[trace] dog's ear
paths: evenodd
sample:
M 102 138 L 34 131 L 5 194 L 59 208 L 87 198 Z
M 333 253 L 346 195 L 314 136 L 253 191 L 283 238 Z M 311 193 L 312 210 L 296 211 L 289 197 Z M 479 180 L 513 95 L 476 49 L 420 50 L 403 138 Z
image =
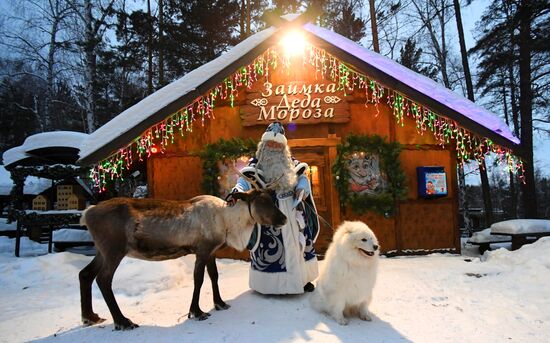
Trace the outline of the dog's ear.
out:
M 344 230 L 344 234 L 347 234 L 352 233 L 353 229 L 353 227 L 352 222 L 348 221 L 344 221 L 344 227 L 343 225 Z

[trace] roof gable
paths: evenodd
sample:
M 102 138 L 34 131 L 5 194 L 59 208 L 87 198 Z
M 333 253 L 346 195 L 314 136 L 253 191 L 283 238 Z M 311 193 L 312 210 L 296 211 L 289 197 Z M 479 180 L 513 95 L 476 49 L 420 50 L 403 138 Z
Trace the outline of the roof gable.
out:
M 95 131 L 81 145 L 80 158 L 81 164 L 91 164 L 108 157 L 111 152 L 126 145 L 147 129 L 191 102 L 240 67 L 247 64 L 269 47 L 271 38 L 278 29 L 272 27 L 255 34 L 237 45 L 229 51 L 160 89 L 124 111 Z
M 279 28 L 272 27 L 250 37 L 219 57 L 187 74 L 183 77 L 150 95 L 135 105 L 129 108 L 93 133 L 82 143 L 79 160 L 83 164 L 92 164 L 108 157 L 113 153 L 129 144 L 149 128 L 187 105 L 243 66 L 248 64 L 272 46 L 278 43 L 279 33 L 285 32 L 285 27 Z M 382 82 L 385 86 L 396 90 L 436 112 L 459 123 L 471 131 L 484 137 L 488 137 L 500 145 L 515 150 L 520 142 L 497 116 L 429 79 L 406 68 L 394 61 L 364 48 L 340 35 L 312 24 L 307 23 L 301 26 L 308 34 L 312 44 L 328 51 L 358 69 L 363 71 L 371 77 Z
M 433 110 L 444 116 L 451 116 L 454 111 L 454 119 L 464 125 L 470 120 L 470 129 L 474 132 L 486 136 L 491 133 L 482 129 L 487 129 L 503 138 L 499 143 L 511 148 L 520 143 L 519 139 L 513 135 L 508 126 L 497 116 L 466 98 L 461 96 L 429 78 L 405 67 L 395 61 L 377 53 L 373 52 L 334 32 L 309 23 L 304 25 L 304 29 L 323 41 L 340 50 L 339 57 L 353 57 L 365 64 L 367 75 L 370 70 L 375 78 L 383 79 L 390 83 L 386 85 L 403 93 L 407 96 L 427 106 L 440 104 L 442 111 Z M 426 104 L 426 98 L 431 99 L 431 104 Z M 422 94 L 425 99 L 416 99 Z

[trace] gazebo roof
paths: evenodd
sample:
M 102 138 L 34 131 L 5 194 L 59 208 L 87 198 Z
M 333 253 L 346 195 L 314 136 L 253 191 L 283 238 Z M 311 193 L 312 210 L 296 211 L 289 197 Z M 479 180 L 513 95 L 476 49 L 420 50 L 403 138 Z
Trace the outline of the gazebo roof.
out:
M 8 170 L 16 166 L 33 166 L 63 164 L 75 164 L 78 159 L 80 150 L 81 143 L 89 136 L 85 133 L 69 131 L 54 131 L 35 134 L 27 137 L 22 145 L 5 151 L 3 155 L 3 163 Z

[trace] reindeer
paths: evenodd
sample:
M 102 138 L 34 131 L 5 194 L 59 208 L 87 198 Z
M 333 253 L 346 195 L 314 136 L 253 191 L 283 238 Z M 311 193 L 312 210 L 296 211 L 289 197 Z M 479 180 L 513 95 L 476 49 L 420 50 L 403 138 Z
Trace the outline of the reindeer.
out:
M 218 286 L 218 274 L 214 253 L 221 247 L 226 245 L 241 251 L 245 249 L 255 224 L 281 226 L 286 223 L 286 217 L 275 205 L 268 190 L 255 189 L 245 192 L 232 194 L 237 203 L 230 207 L 223 199 L 206 195 L 198 196 L 188 201 L 178 201 L 147 199 L 116 198 L 102 202 L 85 210 L 81 219 L 81 224 L 86 225 L 94 241 L 97 253 L 93 260 L 79 273 L 81 302 L 81 314 L 84 325 L 92 325 L 105 321 L 93 312 L 91 286 L 95 278 L 113 319 L 116 330 L 130 330 L 139 326 L 123 315 L 117 303 L 112 290 L 112 280 L 115 272 L 121 261 L 125 256 L 154 261 L 173 259 L 189 254 L 196 254 L 196 260 L 194 270 L 194 289 L 188 317 L 204 321 L 210 314 L 202 311 L 199 306 L 200 289 L 203 283 L 205 265 L 212 283 L 213 299 L 216 311 L 230 308 L 221 298 Z

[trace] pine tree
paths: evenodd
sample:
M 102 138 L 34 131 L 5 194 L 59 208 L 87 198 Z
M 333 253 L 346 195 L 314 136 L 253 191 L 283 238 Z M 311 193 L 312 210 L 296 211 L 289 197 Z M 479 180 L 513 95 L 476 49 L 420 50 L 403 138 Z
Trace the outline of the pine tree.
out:
M 422 52 L 422 48 L 417 48 L 416 41 L 409 37 L 403 46 L 400 50 L 400 57 L 398 61 L 400 64 L 414 71 L 424 75 L 436 81 L 438 72 L 439 72 L 437 68 L 428 64 L 424 66 L 422 65 L 427 63 L 421 63 Z
M 326 1 L 320 5 L 323 7 L 324 13 L 323 17 L 321 21 L 321 25 L 330 29 L 356 42 L 360 42 L 366 35 L 366 21 L 361 16 L 363 8 L 361 1 L 353 0 L 340 0 L 338 1 Z
M 4 60 L 0 62 L 0 66 L 3 71 L 18 75 L 15 77 L 4 77 L 0 83 L 0 124 L 0 151 L 4 151 L 15 146 L 21 145 L 26 137 L 39 131 L 37 114 L 39 113 L 37 109 L 40 105 L 37 94 L 43 94 L 45 87 L 44 82 L 32 76 L 32 69 L 23 62 L 19 60 L 12 61 Z
M 239 5 L 237 0 L 219 0 L 207 2 L 196 0 L 192 0 L 183 2 L 175 0 L 164 0 L 164 24 L 163 31 L 165 35 L 163 45 L 159 47 L 163 52 L 166 70 L 166 82 L 173 80 L 217 57 L 223 52 L 238 42 Z

